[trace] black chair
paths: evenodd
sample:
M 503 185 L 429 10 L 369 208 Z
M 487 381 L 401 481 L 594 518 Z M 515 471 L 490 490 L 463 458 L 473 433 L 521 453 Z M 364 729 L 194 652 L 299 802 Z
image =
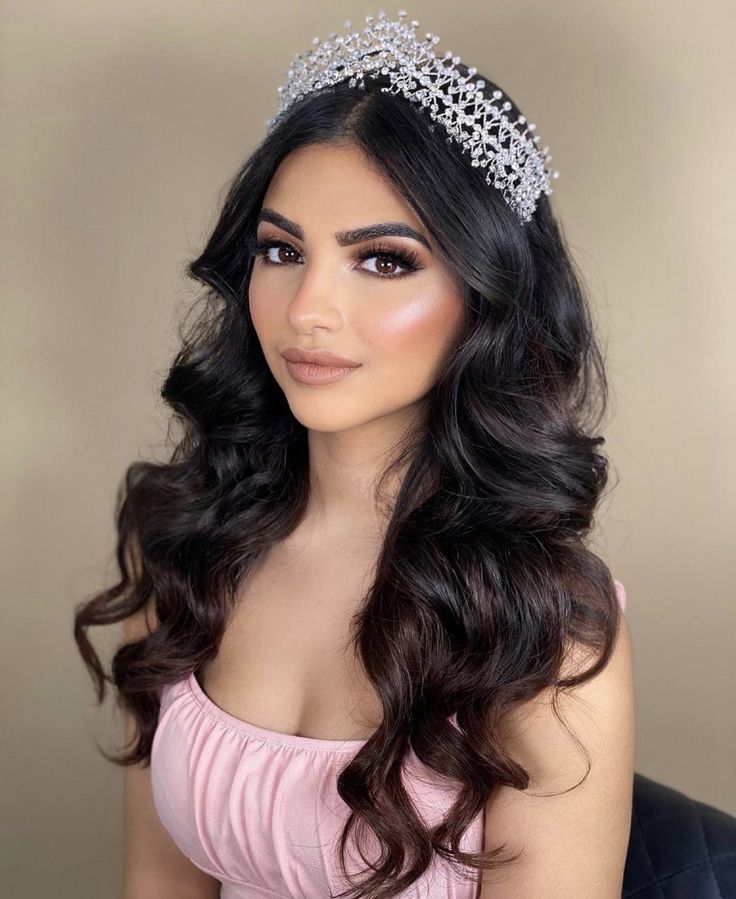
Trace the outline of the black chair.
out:
M 635 772 L 631 833 L 624 875 L 622 899 L 736 899 L 736 818 L 704 803 L 692 800 L 684 794 Z

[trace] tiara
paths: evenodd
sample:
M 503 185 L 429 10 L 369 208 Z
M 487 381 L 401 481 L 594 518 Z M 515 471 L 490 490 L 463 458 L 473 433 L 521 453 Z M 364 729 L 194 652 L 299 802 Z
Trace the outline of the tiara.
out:
M 379 73 L 387 76 L 392 84 L 381 91 L 399 94 L 428 109 L 431 118 L 446 129 L 448 144 L 453 140 L 460 145 L 462 153 L 469 152 L 472 166 L 486 168 L 485 181 L 501 191 L 504 199 L 523 223 L 530 220 L 540 193 L 553 194 L 550 182 L 560 174 L 544 165 L 551 158 L 548 147 L 538 150 L 539 137 L 532 134 L 536 127 L 521 116 L 513 122 L 505 113 L 512 108 L 510 101 L 501 104 L 503 93 L 496 89 L 489 98 L 483 94 L 484 80 L 471 80 L 478 70 L 469 67 L 466 77 L 456 68 L 461 59 L 448 50 L 441 58 L 429 49 L 441 39 L 428 32 L 424 41 L 419 42 L 414 32 L 419 23 L 413 19 L 409 27 L 404 21 L 407 13 L 398 11 L 398 21 L 390 21 L 381 10 L 376 21 L 371 15 L 365 17 L 366 26 L 362 32 L 331 33 L 328 42 L 313 38 L 314 49 L 295 55 L 283 85 L 278 88 L 279 100 L 277 112 L 267 123 L 269 134 L 292 104 L 307 94 L 350 78 L 349 85 L 365 88 L 365 77 Z M 351 29 L 351 21 L 345 21 L 345 29 Z

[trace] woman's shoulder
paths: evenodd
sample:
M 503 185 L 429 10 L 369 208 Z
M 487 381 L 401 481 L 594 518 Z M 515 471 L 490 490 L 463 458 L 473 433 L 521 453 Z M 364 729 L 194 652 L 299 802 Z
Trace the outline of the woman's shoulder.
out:
M 626 590 L 622 582 L 614 577 L 614 584 L 622 611 L 626 611 L 627 599 L 627 595 Z

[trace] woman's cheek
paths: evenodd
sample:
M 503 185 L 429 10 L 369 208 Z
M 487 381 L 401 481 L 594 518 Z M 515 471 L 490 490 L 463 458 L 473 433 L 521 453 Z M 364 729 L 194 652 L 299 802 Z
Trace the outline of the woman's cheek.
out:
M 450 339 L 457 325 L 460 311 L 459 303 L 450 298 L 439 299 L 431 297 L 422 296 L 389 311 L 374 315 L 361 329 L 367 349 L 367 356 L 380 364 L 381 368 L 396 386 L 424 391 L 431 387 Z
M 269 334 L 273 333 L 278 315 L 278 309 L 274 297 L 270 297 L 262 284 L 251 284 L 249 292 L 249 311 L 259 338 L 263 341 L 268 339 Z
M 376 346 L 398 354 L 409 354 L 415 357 L 432 357 L 441 356 L 444 348 L 455 328 L 459 312 L 459 304 L 451 297 L 441 297 L 423 295 L 374 317 L 371 324 L 372 341 Z

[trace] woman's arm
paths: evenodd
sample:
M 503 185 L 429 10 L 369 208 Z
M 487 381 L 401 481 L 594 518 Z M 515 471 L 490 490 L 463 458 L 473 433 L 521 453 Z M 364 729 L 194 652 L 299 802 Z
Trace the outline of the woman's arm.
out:
M 123 830 L 124 838 L 122 899 L 219 899 L 221 883 L 197 867 L 181 852 L 159 819 L 153 800 L 151 784 L 150 767 L 145 768 L 139 764 L 124 768 L 124 791 Z M 124 621 L 125 642 L 141 638 L 149 632 L 144 612 L 142 612 Z M 135 731 L 135 723 L 131 713 L 125 712 L 125 740 L 131 740 Z
M 512 757 L 529 771 L 531 780 L 528 792 L 503 787 L 487 802 L 485 818 L 485 850 L 505 844 L 504 857 L 524 848 L 522 858 L 497 872 L 483 872 L 483 885 L 477 899 L 518 899 L 522 897 L 553 899 L 620 899 L 630 832 L 633 795 L 635 725 L 631 648 L 628 627 L 624 614 L 613 654 L 604 670 L 584 684 L 559 695 L 558 707 L 563 721 L 587 750 L 592 768 L 584 782 L 567 793 L 545 798 L 528 794 L 555 793 L 575 785 L 588 769 L 584 755 L 553 713 L 548 694 L 539 697 L 515 714 L 504 737 Z M 568 677 L 573 669 L 562 672 Z

